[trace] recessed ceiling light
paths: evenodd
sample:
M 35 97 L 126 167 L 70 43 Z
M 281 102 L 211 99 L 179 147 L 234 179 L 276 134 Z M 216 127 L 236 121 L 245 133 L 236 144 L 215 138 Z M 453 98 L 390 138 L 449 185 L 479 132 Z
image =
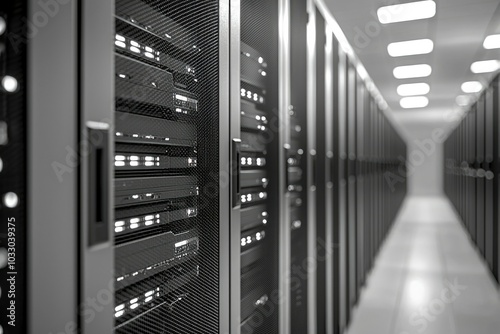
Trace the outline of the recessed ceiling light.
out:
M 393 72 L 395 78 L 399 79 L 403 79 L 423 77 L 427 77 L 431 75 L 432 71 L 432 69 L 430 65 L 424 64 L 420 64 L 416 65 L 413 65 L 396 67 Z
M 483 44 L 484 48 L 487 49 L 495 49 L 500 48 L 500 34 L 497 34 L 493 35 L 487 36 Z
M 500 62 L 497 60 L 485 60 L 487 61 L 482 61 L 474 62 L 471 66 L 471 71 L 476 74 L 481 73 L 485 73 L 494 72 L 500 69 Z
M 419 96 L 415 97 L 406 97 L 401 99 L 400 102 L 401 107 L 405 109 L 422 108 L 427 107 L 429 103 L 429 101 L 427 97 Z
M 436 12 L 436 3 L 433 1 L 429 1 L 420 1 L 408 3 L 382 7 L 377 10 L 377 15 L 380 22 L 384 24 L 417 20 L 431 18 L 435 16 Z
M 457 96 L 456 101 L 457 105 L 463 107 L 468 106 L 470 102 L 470 96 L 464 95 L 459 95 L 461 96 Z
M 412 84 L 405 84 L 398 86 L 397 91 L 397 93 L 401 96 L 410 96 L 425 95 L 429 93 L 430 91 L 430 86 L 426 83 L 416 83 Z
M 427 54 L 433 51 L 434 45 L 432 40 L 428 39 L 418 39 L 420 40 L 415 40 L 399 42 L 389 44 L 387 48 L 389 55 L 393 57 L 397 57 L 414 55 Z
M 470 81 L 462 84 L 461 88 L 464 93 L 477 93 L 481 91 L 483 87 L 483 85 L 478 81 Z

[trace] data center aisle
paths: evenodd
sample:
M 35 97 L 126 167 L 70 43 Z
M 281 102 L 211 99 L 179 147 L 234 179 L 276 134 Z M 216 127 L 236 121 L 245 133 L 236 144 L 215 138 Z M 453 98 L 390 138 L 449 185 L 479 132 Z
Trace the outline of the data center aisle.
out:
M 354 314 L 348 334 L 369 334 L 373 333 L 408 334 L 420 333 L 433 334 L 498 334 L 500 330 L 500 293 L 492 277 L 473 246 L 448 200 L 444 197 L 410 197 L 404 204 L 393 228 L 381 250 Z

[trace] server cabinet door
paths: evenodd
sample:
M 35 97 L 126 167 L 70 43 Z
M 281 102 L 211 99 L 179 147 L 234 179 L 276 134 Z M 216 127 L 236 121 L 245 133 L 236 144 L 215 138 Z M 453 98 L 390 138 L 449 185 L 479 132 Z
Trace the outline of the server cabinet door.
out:
M 114 333 L 215 333 L 229 329 L 229 273 L 229 192 L 228 181 L 229 149 L 228 79 L 229 43 L 229 1 L 169 1 L 115 0 L 113 12 L 107 17 L 113 33 L 107 40 L 114 77 L 114 96 L 112 100 L 114 124 L 112 133 L 114 177 L 113 187 L 114 215 L 111 226 L 111 245 L 114 253 L 111 271 L 114 285 L 114 303 L 111 316 Z
M 365 114 L 365 107 L 367 91 L 366 90 L 363 82 L 358 76 L 358 86 L 356 116 L 356 150 L 355 171 L 355 176 L 357 180 L 356 197 L 356 210 L 357 216 L 356 223 L 357 231 L 356 235 L 357 255 L 357 299 L 359 298 L 361 287 L 365 279 L 365 251 L 364 236 L 366 232 L 365 229 L 365 200 L 365 184 L 364 175 L 362 172 L 362 164 L 364 156 L 364 146 L 365 140 L 364 136 Z
M 27 46 L 24 42 L 26 38 L 23 28 L 22 19 L 28 15 L 27 1 L 18 1 L 14 2 L 4 2 L 0 4 L 0 69 L 0 203 L 0 306 L 3 311 L 0 321 L 0 332 L 27 333 L 27 325 L 26 321 L 28 308 L 27 297 L 27 282 L 28 264 L 27 259 L 28 233 L 31 229 L 27 215 L 28 203 L 27 180 L 27 123 L 28 83 L 26 70 L 27 66 Z M 54 176 L 53 172 L 47 176 Z
M 316 128 L 317 124 L 316 117 L 316 88 L 317 82 L 315 75 L 317 70 L 316 66 L 316 44 L 317 24 L 316 22 L 317 10 L 313 0 L 307 0 L 307 7 L 308 22 L 307 27 L 307 124 L 307 200 L 307 212 L 308 256 L 314 255 L 316 241 L 317 219 L 316 201 L 317 197 L 316 188 L 316 179 L 317 175 L 316 164 Z M 308 286 L 307 290 L 308 296 L 308 332 L 317 332 L 317 274 L 315 270 L 308 272 Z
M 77 2 L 71 1 L 53 8 L 59 12 L 47 21 L 45 26 L 37 30 L 35 38 L 26 38 L 26 18 L 47 17 L 37 1 L 4 1 L 1 6 L 15 6 L 17 14 L 7 19 L 7 33 L 14 29 L 20 39 L 15 39 L 19 44 L 7 44 L 5 55 L 9 58 L 14 55 L 18 62 L 27 56 L 27 63 L 8 68 L 27 71 L 27 75 L 19 79 L 19 88 L 16 94 L 27 94 L 22 98 L 18 95 L 19 102 L 26 103 L 27 167 L 15 171 L 19 173 L 25 171 L 29 177 L 25 194 L 19 194 L 18 205 L 27 206 L 26 219 L 20 214 L 16 219 L 18 227 L 17 236 L 16 258 L 18 274 L 22 272 L 22 225 L 27 227 L 26 236 L 29 247 L 27 254 L 28 285 L 23 288 L 21 275 L 16 283 L 16 304 L 19 308 L 16 317 L 16 327 L 4 326 L 3 333 L 56 333 L 77 330 L 79 311 L 93 312 L 92 308 L 80 307 L 78 292 L 78 203 L 80 199 L 78 192 L 78 173 L 82 166 L 79 118 L 77 103 L 78 82 L 77 69 L 78 46 L 76 38 L 78 29 L 76 18 L 78 14 Z M 23 318 L 22 303 L 22 290 L 29 292 L 27 299 L 27 314 Z M 9 160 L 3 160 L 5 173 L 11 168 Z M 14 124 L 7 124 L 9 135 L 16 129 Z M 17 107 L 19 120 L 23 117 L 22 107 Z M 2 299 L 7 295 L 2 285 Z M 8 138 L 10 144 L 15 144 L 14 138 Z M 9 114 L 14 104 L 10 104 L 7 110 Z M 10 48 L 15 46 L 19 48 L 17 53 Z M 18 150 L 20 158 L 22 150 Z
M 329 103 L 331 103 L 331 107 L 327 109 L 327 113 L 331 115 L 329 121 L 331 124 L 331 129 L 327 138 L 327 142 L 330 161 L 331 185 L 331 199 L 327 201 L 329 207 L 329 211 L 332 217 L 330 222 L 327 226 L 327 242 L 331 240 L 331 245 L 340 245 L 340 218 L 339 214 L 340 186 L 340 168 L 338 160 L 340 156 L 339 137 L 339 72 L 339 52 L 340 48 L 332 33 L 328 32 L 327 39 L 332 38 L 331 45 L 331 55 L 327 54 L 327 74 L 330 78 L 326 77 L 327 83 L 327 94 Z M 333 247 L 332 253 L 327 261 L 327 308 L 326 312 L 327 320 L 327 333 L 340 333 L 340 327 L 341 289 L 340 284 L 342 272 L 340 270 L 340 251 L 339 247 Z
M 346 127 L 348 131 L 347 138 L 348 152 L 348 156 L 346 160 L 347 178 L 348 183 L 347 192 L 347 200 L 348 218 L 347 222 L 348 232 L 348 256 L 347 258 L 349 271 L 348 276 L 348 290 L 349 314 L 348 319 L 351 319 L 350 312 L 356 303 L 357 289 L 357 248 L 356 243 L 357 227 L 356 222 L 357 218 L 356 205 L 356 177 L 354 171 L 356 156 L 356 102 L 357 90 L 356 73 L 353 66 L 349 64 L 348 71 L 348 86 L 347 99 L 348 103 L 347 112 L 347 120 Z
M 307 165 L 307 138 L 308 134 L 307 109 L 307 54 L 307 2 L 300 0 L 290 0 L 290 22 L 294 22 L 290 26 L 290 68 L 294 70 L 290 72 L 290 96 L 291 106 L 288 111 L 289 121 L 289 146 L 286 151 L 287 175 L 286 187 L 290 197 L 287 201 L 289 206 L 289 226 L 291 226 L 291 256 L 290 317 L 290 333 L 295 334 L 306 333 L 308 328 L 308 279 L 306 271 L 302 269 L 308 256 L 308 236 L 307 232 L 310 223 L 307 218 L 307 176 L 308 172 Z
M 476 215 L 475 219 L 476 223 L 476 242 L 480 252 L 483 256 L 485 253 L 485 181 L 484 160 L 485 136 L 485 97 L 483 94 L 477 103 L 476 120 L 476 128 L 474 141 L 476 145 L 476 159 L 474 169 L 475 169 L 476 187 L 476 196 L 474 200 L 476 201 Z
M 91 300 L 97 303 L 99 312 L 94 312 L 93 316 L 86 313 L 80 315 L 79 324 L 83 333 L 111 333 L 113 328 L 115 300 L 113 294 L 115 285 L 113 271 L 114 258 L 113 229 L 112 163 L 113 149 L 112 137 L 113 117 L 113 80 L 114 76 L 113 55 L 113 1 L 109 0 L 103 1 L 87 0 L 81 2 L 80 53 L 80 65 L 79 127 L 78 131 L 79 139 L 86 147 L 86 154 L 82 155 L 81 165 L 79 169 L 80 205 L 79 247 L 80 257 L 79 267 L 81 284 L 79 294 L 79 303 L 86 304 L 87 309 L 91 309 Z
M 315 19 L 316 27 L 316 40 L 315 44 L 316 48 L 315 67 L 316 92 L 314 96 L 316 102 L 315 115 L 316 113 L 315 144 L 313 159 L 314 184 L 316 196 L 314 208 L 316 212 L 316 241 L 325 239 L 326 225 L 331 223 L 326 220 L 326 208 L 328 205 L 326 201 L 326 193 L 327 189 L 326 184 L 326 132 L 325 93 L 325 56 L 326 34 L 326 26 L 325 21 L 318 9 L 316 9 Z M 317 261 L 316 277 L 317 281 L 316 291 L 317 305 L 317 315 L 316 319 L 317 325 L 317 332 L 324 333 L 326 329 L 326 296 L 325 292 L 326 282 L 326 265 L 325 261 Z M 314 248 L 318 250 L 319 242 L 315 241 Z
M 466 159 L 469 167 L 468 184 L 467 195 L 468 193 L 469 199 L 467 209 L 467 216 L 466 220 L 468 225 L 469 231 L 474 242 L 477 243 L 477 239 L 476 228 L 477 224 L 476 219 L 476 201 L 472 200 L 476 198 L 476 181 L 473 175 L 473 170 L 476 157 L 475 136 L 476 138 L 476 107 L 468 113 L 468 125 L 466 137 L 468 146 L 467 155 Z
M 493 270 L 494 264 L 494 255 L 493 257 L 495 239 L 494 238 L 494 212 L 495 208 L 494 203 L 494 178 L 495 176 L 493 171 L 494 141 L 493 135 L 494 129 L 494 100 L 493 91 L 491 88 L 487 90 L 485 97 L 486 102 L 485 111 L 485 162 L 484 166 L 485 190 L 485 257 L 491 271 Z
M 284 103 L 283 88 L 280 84 L 283 65 L 280 61 L 280 36 L 285 37 L 280 30 L 280 22 L 287 22 L 281 17 L 284 1 L 242 0 L 240 11 L 241 18 L 240 33 L 240 104 L 237 110 L 241 119 L 241 150 L 240 161 L 241 167 L 240 188 L 241 213 L 240 264 L 241 275 L 240 280 L 240 321 L 241 333 L 277 333 L 289 325 L 282 320 L 286 318 L 281 307 L 288 309 L 286 294 L 290 291 L 280 289 L 283 285 L 280 267 L 289 266 L 283 260 L 281 244 L 287 236 L 282 233 L 290 233 L 289 228 L 286 232 L 281 228 L 283 222 L 283 204 L 282 200 L 284 171 L 282 140 L 283 123 L 281 117 Z M 285 292 L 283 305 L 277 297 L 276 291 Z M 260 175 L 252 178 L 255 182 L 249 182 L 245 175 Z M 290 250 L 286 245 L 284 251 Z
M 347 122 L 347 56 L 343 51 L 339 49 L 338 82 L 338 135 L 339 157 L 338 161 L 339 165 L 338 196 L 339 196 L 338 205 L 339 243 L 339 259 L 340 288 L 339 286 L 340 293 L 339 297 L 340 303 L 340 322 L 339 324 L 341 333 L 347 327 L 348 319 L 348 307 L 349 303 L 348 296 L 348 261 L 347 226 L 347 172 L 346 168 L 347 150 L 347 130 L 346 126 Z

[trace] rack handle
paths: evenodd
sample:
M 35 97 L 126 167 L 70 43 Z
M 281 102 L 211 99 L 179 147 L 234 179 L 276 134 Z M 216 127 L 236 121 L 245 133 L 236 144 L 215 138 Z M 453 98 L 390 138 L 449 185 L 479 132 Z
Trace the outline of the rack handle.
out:
M 241 139 L 237 138 L 233 138 L 232 143 L 232 157 L 231 176 L 232 183 L 231 181 L 232 193 L 232 207 L 233 209 L 241 205 L 241 186 L 240 182 L 241 160 Z
M 89 247 L 108 242 L 110 241 L 110 235 L 109 222 L 110 212 L 109 198 L 110 192 L 110 166 L 109 162 L 110 152 L 110 145 L 109 141 L 110 127 L 108 123 L 94 122 L 87 122 L 88 142 L 89 155 L 88 156 L 88 169 L 89 173 L 88 184 L 88 245 Z

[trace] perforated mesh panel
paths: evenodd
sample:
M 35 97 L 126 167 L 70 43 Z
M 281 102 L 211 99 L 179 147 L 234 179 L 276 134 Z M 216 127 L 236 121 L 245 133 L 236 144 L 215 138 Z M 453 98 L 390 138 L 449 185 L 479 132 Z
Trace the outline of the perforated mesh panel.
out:
M 217 333 L 219 326 L 219 194 L 218 181 L 219 41 L 219 14 L 218 1 L 180 1 L 116 0 L 115 65 L 116 69 L 115 158 L 115 250 L 116 298 L 115 317 L 116 333 Z
M 279 252 L 278 232 L 279 222 L 278 209 L 279 205 L 278 172 L 278 144 L 280 123 L 278 111 L 278 6 L 277 1 L 259 0 L 242 0 L 241 6 L 241 102 L 242 176 L 241 180 L 242 192 L 241 275 L 241 333 L 277 333 L 279 308 L 278 291 L 278 258 Z

